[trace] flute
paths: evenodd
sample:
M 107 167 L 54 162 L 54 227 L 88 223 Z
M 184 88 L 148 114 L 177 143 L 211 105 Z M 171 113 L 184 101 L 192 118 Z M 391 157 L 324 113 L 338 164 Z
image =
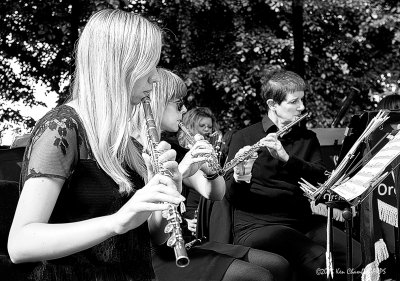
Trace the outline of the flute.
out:
M 224 165 L 223 170 L 226 172 L 238 165 L 240 163 L 248 159 L 257 151 L 263 146 L 261 140 L 256 143 L 256 144 L 252 145 L 250 149 L 246 152 L 242 153 L 231 160 Z M 305 113 L 295 120 L 285 126 L 278 131 L 276 133 L 277 137 L 281 136 L 283 134 L 287 131 L 293 126 L 301 121 L 309 115 L 308 113 Z
M 215 131 L 215 132 L 209 135 L 210 142 L 212 145 L 215 151 L 217 158 L 217 159 L 220 164 L 221 160 L 222 153 L 221 151 L 222 141 L 223 135 L 221 131 Z
M 212 153 L 205 155 L 200 155 L 202 156 L 206 156 L 207 158 L 206 162 L 207 162 L 208 167 L 214 172 L 219 174 L 217 175 L 223 176 L 225 173 L 224 169 L 220 166 L 217 152 L 213 149 Z M 182 131 L 185 135 L 186 139 L 188 140 L 189 144 L 193 145 L 197 142 L 196 141 L 194 137 L 188 129 L 184 126 L 183 122 L 179 122 L 179 126 Z
M 189 264 L 189 260 L 185 246 L 185 242 L 183 238 L 182 231 L 180 225 L 182 219 L 177 209 L 177 205 L 169 204 L 167 210 L 162 212 L 162 216 L 167 219 L 168 223 L 163 232 L 171 234 L 166 244 L 174 249 L 177 267 L 185 267 Z M 172 177 L 171 171 L 163 168 L 159 160 L 160 153 L 156 148 L 159 142 L 159 136 L 156 127 L 150 104 L 150 101 L 149 97 L 145 97 L 141 100 L 143 107 L 146 121 L 147 131 L 147 138 L 150 150 L 150 154 L 153 167 L 155 173 L 158 173 Z

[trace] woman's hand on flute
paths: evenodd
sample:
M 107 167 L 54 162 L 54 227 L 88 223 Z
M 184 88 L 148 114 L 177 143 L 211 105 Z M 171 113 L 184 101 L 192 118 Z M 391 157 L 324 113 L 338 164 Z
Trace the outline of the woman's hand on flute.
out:
M 283 147 L 281 143 L 278 138 L 276 133 L 270 133 L 264 138 L 260 141 L 261 145 L 266 147 L 270 153 L 272 157 L 284 162 L 288 162 L 289 156 Z
M 171 148 L 170 144 L 164 141 L 162 141 L 157 145 L 156 149 L 159 153 L 158 159 L 161 166 L 160 168 L 168 170 L 168 173 L 175 183 L 176 184 L 176 188 L 180 193 L 182 190 L 182 175 L 178 168 L 178 164 L 175 160 L 176 156 L 176 151 Z M 151 158 L 147 153 L 143 153 L 142 155 L 146 164 L 148 173 L 148 179 L 151 179 L 154 175 L 154 168 L 152 163 Z
M 200 168 L 203 170 L 203 166 L 207 166 L 205 163 L 208 157 L 212 154 L 213 150 L 213 146 L 200 135 L 198 133 L 195 137 L 196 142 L 190 149 L 179 164 L 179 169 L 182 174 L 183 178 L 189 177 L 195 174 Z
M 250 158 L 243 161 L 236 166 L 234 168 L 234 177 L 237 182 L 239 181 L 243 181 L 250 182 L 252 175 L 251 173 L 253 165 L 258 156 L 257 152 L 254 152 L 252 156 Z M 251 149 L 251 146 L 246 146 L 242 148 L 236 153 L 235 158 L 239 156 L 244 154 Z
M 175 181 L 166 175 L 156 174 L 144 187 L 136 191 L 135 193 L 125 205 L 113 215 L 114 217 L 113 222 L 115 223 L 114 228 L 115 233 L 122 234 L 141 225 L 143 223 L 148 219 L 152 212 L 166 210 L 169 204 L 177 205 L 186 199 L 177 191 Z
M 192 218 L 194 219 L 184 219 L 187 221 L 187 225 L 188 229 L 192 234 L 194 237 L 196 234 L 197 222 L 197 218 Z

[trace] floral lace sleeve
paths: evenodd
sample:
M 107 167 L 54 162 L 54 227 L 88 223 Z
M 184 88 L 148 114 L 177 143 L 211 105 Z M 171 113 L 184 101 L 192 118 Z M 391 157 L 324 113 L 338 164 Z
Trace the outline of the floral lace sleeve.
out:
M 73 117 L 67 114 L 60 114 L 60 110 L 49 113 L 38 122 L 32 134 L 32 137 L 24 157 L 24 165 L 22 169 L 22 175 L 21 179 L 22 183 L 32 177 L 50 177 L 66 179 L 70 176 L 79 158 L 78 148 L 80 141 L 78 130 L 78 123 Z

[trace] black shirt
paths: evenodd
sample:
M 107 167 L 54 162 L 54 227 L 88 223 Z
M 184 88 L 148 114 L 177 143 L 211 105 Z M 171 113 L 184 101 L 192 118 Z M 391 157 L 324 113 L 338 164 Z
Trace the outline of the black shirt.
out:
M 21 188 L 27 179 L 35 177 L 60 178 L 65 180 L 48 223 L 72 223 L 115 213 L 127 202 L 136 191 L 145 185 L 140 175 L 130 169 L 126 170 L 130 177 L 134 189 L 130 194 L 120 193 L 118 184 L 100 168 L 91 151 L 84 126 L 75 110 L 67 105 L 62 105 L 50 111 L 38 121 L 33 131 L 25 152 L 21 174 Z M 114 236 L 85 250 L 64 257 L 32 264 L 31 280 L 57 281 L 71 280 L 102 280 L 113 281 L 154 280 L 154 274 L 151 258 L 150 235 L 146 221 L 142 225 L 123 234 Z
M 233 177 L 233 169 L 226 175 L 227 185 L 227 197 L 235 210 L 235 221 L 269 223 L 297 223 L 311 214 L 310 206 L 298 183 L 302 177 L 311 183 L 324 182 L 325 178 L 324 172 L 325 168 L 322 158 L 319 143 L 315 133 L 302 127 L 296 125 L 280 139 L 281 143 L 289 156 L 289 160 L 285 163 L 272 157 L 265 147 L 258 150 L 258 157 L 253 165 L 251 183 L 236 182 Z M 252 145 L 269 134 L 278 131 L 276 126 L 266 114 L 262 121 L 239 131 L 233 135 L 228 154 L 228 161 L 233 158 L 239 149 L 247 145 Z

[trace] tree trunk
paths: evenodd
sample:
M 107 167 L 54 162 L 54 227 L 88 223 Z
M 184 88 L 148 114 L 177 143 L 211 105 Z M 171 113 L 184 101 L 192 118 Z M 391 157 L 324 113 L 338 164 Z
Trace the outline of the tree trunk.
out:
M 303 43 L 304 45 L 303 32 L 303 0 L 292 0 L 292 26 L 293 30 L 294 50 L 294 62 L 295 72 L 304 77 L 305 72 L 304 59 L 304 48 Z

